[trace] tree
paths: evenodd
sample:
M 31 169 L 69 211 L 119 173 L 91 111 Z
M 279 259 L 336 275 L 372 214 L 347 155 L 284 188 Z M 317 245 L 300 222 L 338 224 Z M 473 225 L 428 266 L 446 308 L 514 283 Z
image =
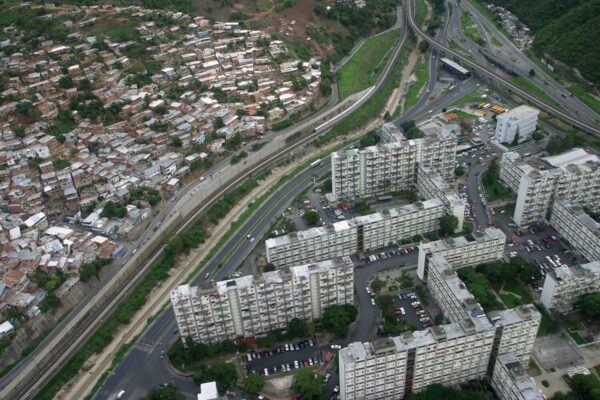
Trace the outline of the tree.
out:
M 420 52 L 423 53 L 424 53 L 429 49 L 429 45 L 427 41 L 424 40 L 420 42 L 418 47 Z
M 527 262 L 522 265 L 520 269 L 519 276 L 520 280 L 525 283 L 532 283 L 542 278 L 542 276 L 538 266 L 531 262 Z
M 293 338 L 303 338 L 309 336 L 309 330 L 308 326 L 306 322 L 302 320 L 297 318 L 293 318 L 288 325 L 288 337 Z
M 58 308 L 61 304 L 61 302 L 59 298 L 53 294 L 48 294 L 40 303 L 40 309 L 42 312 L 46 312 L 53 311 Z
M 70 76 L 66 75 L 68 76 L 62 76 L 59 80 L 59 86 L 63 89 L 69 89 L 73 87 L 73 81 Z
M 583 314 L 589 317 L 596 318 L 600 317 L 600 292 L 593 292 L 582 295 L 577 304 Z
M 324 329 L 334 334 L 339 338 L 345 338 L 347 334 L 349 326 L 355 319 L 359 311 L 353 305 L 336 305 L 328 308 L 323 312 L 322 323 Z
M 439 218 L 439 223 L 440 227 L 439 232 L 441 236 L 448 236 L 453 234 L 458 226 L 458 220 L 456 216 L 452 215 L 446 215 Z
M 539 131 L 535 131 L 532 135 L 532 138 L 536 141 L 544 140 L 545 136 L 542 132 Z
M 270 262 L 263 267 L 263 272 L 269 272 L 277 270 L 276 266 Z
M 377 277 L 375 277 L 371 283 L 371 288 L 374 292 L 378 294 L 385 285 L 385 282 L 381 280 Z
M 126 216 L 127 214 L 127 209 L 125 206 L 111 202 L 109 201 L 105 206 L 101 214 L 101 217 L 112 218 L 122 218 Z
M 249 393 L 257 394 L 261 391 L 265 384 L 265 380 L 258 374 L 254 373 L 248 375 L 244 381 L 244 390 Z
M 230 388 L 235 387 L 237 379 L 237 372 L 234 364 L 223 362 L 215 362 L 210 366 L 202 365 L 194 374 L 194 381 L 197 383 L 216 381 L 219 392 L 223 393 Z
M 141 399 L 143 400 L 184 400 L 185 396 L 181 392 L 171 385 L 167 385 L 167 386 L 159 388 L 154 389 Z
M 596 400 L 600 399 L 600 382 L 596 376 L 592 375 L 583 375 L 579 374 L 572 377 L 569 383 L 575 399 L 586 400 Z
M 529 75 L 530 77 L 534 77 L 535 75 L 535 71 L 533 68 L 529 70 Z
M 16 108 L 17 112 L 18 112 L 22 114 L 28 114 L 33 108 L 33 106 L 32 102 L 28 100 L 18 102 Z
M 174 147 L 178 148 L 182 147 L 182 140 L 178 137 L 175 137 L 171 138 L 171 145 Z
M 405 133 L 410 129 L 415 127 L 416 125 L 414 120 L 408 120 L 410 121 L 405 121 L 400 124 L 400 126 Z
M 400 278 L 400 286 L 402 289 L 406 289 L 411 287 L 414 285 L 414 281 L 412 277 L 406 271 L 402 271 Z
M 459 177 L 464 175 L 466 171 L 465 167 L 461 165 L 460 165 L 455 168 L 455 176 Z
M 318 226 L 320 221 L 320 217 L 317 211 L 313 210 L 309 210 L 305 212 L 304 217 L 305 220 L 309 226 Z
M 294 393 L 299 395 L 302 400 L 322 400 L 326 399 L 326 393 L 323 380 L 311 369 L 303 369 L 295 374 L 292 386 L 292 390 Z

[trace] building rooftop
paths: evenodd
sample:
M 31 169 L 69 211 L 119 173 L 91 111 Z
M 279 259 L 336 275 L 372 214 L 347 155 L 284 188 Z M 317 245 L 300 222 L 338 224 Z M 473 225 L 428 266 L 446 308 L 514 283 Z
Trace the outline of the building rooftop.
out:
M 568 151 L 557 155 L 541 158 L 548 164 L 556 168 L 564 168 L 569 165 L 582 165 L 590 161 L 598 163 L 600 160 L 595 154 L 590 154 L 584 149 L 579 148 L 575 148 Z
M 546 398 L 541 391 L 536 385 L 533 379 L 529 377 L 514 353 L 507 353 L 507 354 L 498 355 L 497 362 L 503 365 L 506 370 L 509 377 L 521 395 L 520 399 L 525 400 L 545 400 Z

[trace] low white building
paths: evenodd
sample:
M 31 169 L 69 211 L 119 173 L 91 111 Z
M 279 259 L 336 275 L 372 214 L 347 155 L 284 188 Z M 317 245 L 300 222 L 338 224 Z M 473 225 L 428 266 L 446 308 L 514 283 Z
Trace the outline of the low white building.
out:
M 536 129 L 539 112 L 539 110 L 526 105 L 522 105 L 497 116 L 496 137 L 501 143 L 512 143 L 517 135 L 519 144 L 520 143 L 529 139 Z

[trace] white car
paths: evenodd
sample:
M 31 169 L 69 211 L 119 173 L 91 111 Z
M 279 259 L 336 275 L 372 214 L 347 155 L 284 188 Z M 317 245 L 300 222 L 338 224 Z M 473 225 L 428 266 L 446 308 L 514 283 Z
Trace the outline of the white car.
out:
M 376 304 L 376 303 L 374 298 L 371 298 L 371 303 L 374 307 Z
M 365 289 L 368 294 L 370 294 L 371 293 L 371 289 L 367 286 Z

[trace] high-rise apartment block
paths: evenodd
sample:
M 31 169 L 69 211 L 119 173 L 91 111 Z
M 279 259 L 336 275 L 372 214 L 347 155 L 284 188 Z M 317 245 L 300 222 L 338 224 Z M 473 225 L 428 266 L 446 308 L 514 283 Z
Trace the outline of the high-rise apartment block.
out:
M 250 275 L 235 279 L 217 282 L 204 288 L 187 285 L 180 286 L 171 292 L 171 300 L 181 337 L 190 337 L 196 342 L 213 343 L 244 337 L 261 336 L 273 330 L 286 328 L 288 323 L 294 318 L 305 320 L 320 319 L 325 308 L 333 305 L 354 303 L 354 268 L 349 256 L 268 272 L 254 276 Z
M 421 198 L 436 198 L 442 201 L 446 209 L 446 214 L 456 216 L 458 224 L 455 230 L 459 232 L 463 230 L 466 203 L 460 197 L 438 174 L 426 167 L 418 165 L 417 169 L 416 188 Z
M 555 200 L 550 217 L 550 223 L 564 239 L 565 239 L 585 257 L 588 261 L 595 260 L 600 260 L 600 224 L 587 214 L 582 207 L 574 206 L 565 198 L 560 198 Z
M 419 246 L 419 256 L 417 273 L 420 279 L 426 282 L 428 281 L 427 260 L 434 256 L 439 256 L 444 257 L 453 268 L 460 268 L 466 266 L 475 265 L 502 259 L 504 251 L 506 236 L 499 228 L 489 227 L 482 232 L 475 232 L 469 235 L 453 238 L 449 238 L 428 242 L 422 242 Z
M 397 128 L 387 123 L 382 132 L 383 137 L 392 142 L 380 144 L 362 149 L 342 150 L 331 154 L 332 171 L 332 194 L 334 198 L 348 200 L 373 197 L 397 191 L 411 190 L 415 187 L 416 171 L 417 165 L 421 165 L 437 173 L 445 179 L 452 179 L 456 162 L 456 156 L 457 138 L 450 132 L 438 131 L 423 138 L 407 140 Z
M 352 343 L 340 351 L 339 358 L 340 392 L 343 400 L 402 399 L 407 393 L 420 391 L 433 384 L 451 385 L 483 378 L 486 374 L 494 342 L 495 331 L 487 319 L 469 319 L 456 323 L 439 326 L 426 330 L 404 333 L 397 337 L 376 340 L 371 343 Z
M 376 340 L 371 343 L 352 343 L 340 351 L 339 363 L 341 400 L 375 399 L 402 399 L 407 393 L 420 391 L 433 384 L 453 385 L 490 376 L 499 356 L 510 352 L 522 367 L 528 364 L 534 341 L 542 316 L 533 305 L 523 305 L 511 310 L 493 311 L 487 315 L 457 275 L 454 269 L 466 266 L 473 261 L 476 263 L 501 259 L 505 236 L 494 228 L 489 228 L 478 239 L 457 238 L 457 243 L 431 242 L 428 247 L 421 246 L 419 259 L 425 264 L 423 270 L 427 279 L 427 287 L 442 310 L 451 323 L 415 332 L 408 332 L 396 337 Z M 464 257 L 460 253 L 473 253 Z
M 279 266 L 288 266 L 307 262 L 323 260 L 334 257 L 347 256 L 383 247 L 410 238 L 415 235 L 433 232 L 439 229 L 439 220 L 445 213 L 445 207 L 439 199 L 432 199 L 364 216 L 359 216 L 352 219 L 331 224 L 266 240 L 266 252 L 268 261 Z
M 521 105 L 509 111 L 497 116 L 496 135 L 497 140 L 503 143 L 513 143 L 516 136 L 519 143 L 529 139 L 536 129 L 539 111 L 539 110 L 525 105 Z
M 586 206 L 595 212 L 600 211 L 600 160 L 595 154 L 590 154 L 582 149 L 575 149 L 559 155 L 537 159 L 531 159 L 524 163 L 517 153 L 510 152 L 503 154 L 500 164 L 500 179 L 512 190 L 518 195 L 513 220 L 520 225 L 527 225 L 531 223 L 547 220 L 549 212 L 556 198 L 563 197 L 569 200 L 573 205 Z
M 584 294 L 600 290 L 600 261 L 593 261 L 586 264 L 576 265 L 569 267 L 565 265 L 559 266 L 548 272 L 546 276 L 540 298 L 541 302 L 547 310 L 556 308 L 562 311 L 568 311 L 572 309 L 574 303 Z
M 491 381 L 491 385 L 500 400 L 545 400 L 546 398 L 530 376 L 528 376 L 524 368 L 515 355 L 511 353 L 499 355 L 496 361 L 493 372 Z

